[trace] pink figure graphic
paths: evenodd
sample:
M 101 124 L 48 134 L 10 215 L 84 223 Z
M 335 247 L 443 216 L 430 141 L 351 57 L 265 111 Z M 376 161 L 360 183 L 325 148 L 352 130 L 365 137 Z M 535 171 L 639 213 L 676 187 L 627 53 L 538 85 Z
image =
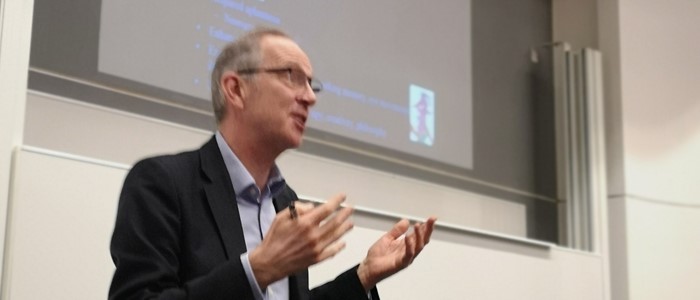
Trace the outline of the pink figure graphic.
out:
M 428 109 L 428 100 L 429 96 L 425 93 L 421 93 L 421 98 L 414 106 L 416 110 L 417 114 L 418 122 L 415 126 L 412 126 L 412 130 L 411 132 L 416 141 L 418 141 L 427 145 L 431 145 L 433 140 L 429 129 L 427 123 L 427 116 L 432 113 Z

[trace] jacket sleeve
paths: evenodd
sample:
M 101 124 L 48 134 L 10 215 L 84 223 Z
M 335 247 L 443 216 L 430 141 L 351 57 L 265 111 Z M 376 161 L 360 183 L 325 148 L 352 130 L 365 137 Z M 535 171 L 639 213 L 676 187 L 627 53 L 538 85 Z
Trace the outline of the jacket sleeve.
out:
M 357 275 L 357 265 L 341 274 L 333 280 L 311 290 L 310 299 L 315 300 L 365 300 L 369 299 Z M 380 300 L 376 286 L 370 291 L 372 300 Z
M 160 159 L 148 159 L 135 165 L 127 176 L 120 197 L 115 226 L 110 246 L 111 256 L 116 267 L 109 293 L 109 299 L 254 299 L 239 257 L 231 258 L 204 275 L 184 281 L 179 274 L 180 266 L 180 252 L 182 217 L 180 193 L 173 174 Z

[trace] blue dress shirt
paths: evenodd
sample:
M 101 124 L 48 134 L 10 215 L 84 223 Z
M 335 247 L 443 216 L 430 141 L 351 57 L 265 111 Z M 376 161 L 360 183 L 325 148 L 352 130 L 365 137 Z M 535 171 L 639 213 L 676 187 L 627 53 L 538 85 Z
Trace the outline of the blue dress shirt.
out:
M 236 194 L 236 200 L 242 225 L 246 245 L 248 252 L 240 256 L 250 285 L 257 300 L 289 300 L 289 283 L 287 277 L 269 285 L 265 291 L 260 288 L 256 280 L 247 255 L 260 244 L 277 214 L 273 204 L 272 198 L 280 192 L 285 185 L 285 181 L 276 165 L 271 171 L 266 185 L 261 191 L 256 185 L 254 180 L 248 171 L 229 147 L 220 132 L 216 132 L 216 140 L 232 182 L 233 187 Z

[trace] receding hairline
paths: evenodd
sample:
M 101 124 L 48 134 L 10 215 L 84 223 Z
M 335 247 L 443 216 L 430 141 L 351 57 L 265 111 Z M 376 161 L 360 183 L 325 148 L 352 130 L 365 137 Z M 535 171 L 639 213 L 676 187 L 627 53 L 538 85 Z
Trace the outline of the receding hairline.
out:
M 289 36 L 285 36 L 267 35 L 269 36 L 264 36 L 259 39 L 259 46 L 261 58 L 261 63 L 270 63 L 270 60 L 277 60 L 286 61 L 286 63 L 283 67 L 289 66 L 301 68 L 305 72 L 311 77 L 313 70 L 309 56 L 299 44 Z M 280 51 L 280 49 L 290 49 L 293 51 Z M 290 48 L 280 48 L 279 46 L 292 47 Z M 272 66 L 276 68 L 280 66 Z

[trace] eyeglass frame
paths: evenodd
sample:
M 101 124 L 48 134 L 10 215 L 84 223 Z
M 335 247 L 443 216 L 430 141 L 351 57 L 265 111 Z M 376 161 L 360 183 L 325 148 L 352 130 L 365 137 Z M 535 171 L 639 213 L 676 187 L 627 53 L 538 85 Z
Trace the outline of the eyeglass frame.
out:
M 285 72 L 287 73 L 289 82 L 293 85 L 297 87 L 302 87 L 302 81 L 298 80 L 301 76 L 294 77 L 292 74 L 303 74 L 303 84 L 305 88 L 307 83 L 311 88 L 314 93 L 320 93 L 323 89 L 323 85 L 321 81 L 315 78 L 307 76 L 304 72 L 295 68 L 287 67 L 285 68 L 256 68 L 244 69 L 236 71 L 237 73 L 242 74 L 254 74 L 263 72 L 266 73 L 277 73 L 277 74 Z M 292 79 L 297 77 L 297 80 Z

